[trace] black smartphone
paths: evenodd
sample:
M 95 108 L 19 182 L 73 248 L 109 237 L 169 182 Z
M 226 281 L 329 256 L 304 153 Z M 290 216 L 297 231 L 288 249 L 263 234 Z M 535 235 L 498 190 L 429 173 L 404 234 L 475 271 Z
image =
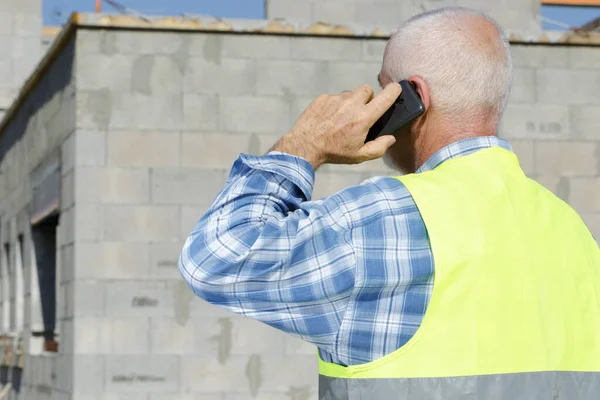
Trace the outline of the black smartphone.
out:
M 392 135 L 398 132 L 404 126 L 408 124 L 420 116 L 425 112 L 425 108 L 418 93 L 409 81 L 404 80 L 399 82 L 401 86 L 402 90 L 401 94 L 391 107 L 370 129 L 365 142 L 373 140 L 380 136 L 387 135 Z

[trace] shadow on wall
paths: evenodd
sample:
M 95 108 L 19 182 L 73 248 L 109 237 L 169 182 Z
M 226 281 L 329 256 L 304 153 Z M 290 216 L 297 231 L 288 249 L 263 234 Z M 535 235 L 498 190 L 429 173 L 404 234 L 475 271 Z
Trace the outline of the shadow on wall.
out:
M 8 151 L 19 141 L 22 140 L 26 132 L 31 129 L 33 140 L 26 144 L 28 152 L 31 145 L 37 146 L 37 142 L 43 137 L 47 137 L 51 127 L 41 121 L 49 121 L 61 111 L 60 107 L 46 111 L 51 114 L 40 115 L 39 111 L 56 95 L 63 96 L 75 96 L 75 90 L 68 91 L 64 90 L 72 81 L 72 76 L 75 52 L 75 39 L 73 36 L 63 49 L 48 65 L 46 73 L 35 75 L 42 78 L 35 85 L 35 89 L 30 91 L 22 101 L 21 105 L 16 113 L 8 118 L 12 118 L 0 133 L 0 166 Z

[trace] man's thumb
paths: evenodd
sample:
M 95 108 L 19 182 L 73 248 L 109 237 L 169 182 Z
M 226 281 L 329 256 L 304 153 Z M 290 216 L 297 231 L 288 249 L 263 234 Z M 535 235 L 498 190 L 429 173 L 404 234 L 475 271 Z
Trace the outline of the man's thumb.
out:
M 362 146 L 359 152 L 361 157 L 366 161 L 380 158 L 384 155 L 388 148 L 389 148 L 396 142 L 396 138 L 392 135 L 385 135 L 381 136 L 374 140 L 366 143 Z

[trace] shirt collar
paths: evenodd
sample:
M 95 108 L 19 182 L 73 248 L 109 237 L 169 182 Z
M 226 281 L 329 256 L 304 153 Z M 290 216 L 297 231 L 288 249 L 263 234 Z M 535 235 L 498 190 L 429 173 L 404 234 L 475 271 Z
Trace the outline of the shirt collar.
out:
M 499 138 L 495 136 L 486 136 L 462 140 L 451 144 L 443 148 L 437 152 L 422 165 L 416 172 L 419 173 L 435 169 L 437 167 L 444 162 L 454 158 L 465 156 L 475 152 L 479 150 L 491 147 L 500 147 L 508 151 L 512 151 L 510 144 L 504 139 Z

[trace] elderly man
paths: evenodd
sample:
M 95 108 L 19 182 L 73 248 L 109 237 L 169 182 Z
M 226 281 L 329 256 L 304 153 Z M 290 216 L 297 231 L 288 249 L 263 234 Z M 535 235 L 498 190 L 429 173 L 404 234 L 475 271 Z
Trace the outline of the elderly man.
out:
M 425 13 L 409 20 L 393 35 L 387 46 L 379 79 L 383 90 L 376 97 L 368 85 L 339 95 L 318 97 L 267 155 L 256 157 L 243 155 L 236 161 L 226 186 L 206 215 L 197 224 L 186 243 L 180 259 L 180 273 L 199 297 L 311 342 L 319 349 L 320 399 L 597 399 L 600 392 L 600 250 L 582 220 L 570 207 L 524 175 L 507 141 L 497 138 L 497 127 L 510 91 L 512 69 L 509 45 L 500 27 L 489 17 L 468 9 L 452 8 Z M 353 164 L 384 156 L 406 176 L 375 178 L 319 201 L 310 201 L 315 171 L 324 163 Z M 369 128 L 390 107 L 402 90 L 396 82 L 405 79 L 414 83 L 427 112 L 397 134 L 364 143 Z

